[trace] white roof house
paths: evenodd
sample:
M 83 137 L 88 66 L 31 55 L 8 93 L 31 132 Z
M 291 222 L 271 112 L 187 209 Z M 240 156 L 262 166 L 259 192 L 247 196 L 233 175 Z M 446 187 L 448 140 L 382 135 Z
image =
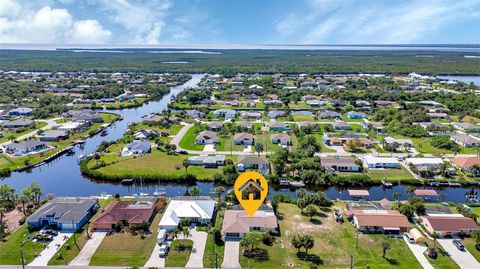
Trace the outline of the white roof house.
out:
M 406 158 L 405 161 L 407 164 L 411 164 L 416 166 L 421 165 L 439 165 L 443 163 L 443 160 L 440 158 Z
M 212 219 L 215 207 L 216 202 L 208 197 L 202 196 L 194 197 L 196 196 L 183 196 L 181 197 L 176 197 L 172 199 L 167 207 L 159 224 L 161 229 L 172 230 L 176 228 L 182 219 L 186 219 L 192 222 L 199 222 L 205 224 L 209 223 Z
M 385 157 L 376 157 L 371 155 L 367 155 L 363 157 L 364 166 L 368 168 L 396 168 L 400 167 L 399 161 L 395 158 Z

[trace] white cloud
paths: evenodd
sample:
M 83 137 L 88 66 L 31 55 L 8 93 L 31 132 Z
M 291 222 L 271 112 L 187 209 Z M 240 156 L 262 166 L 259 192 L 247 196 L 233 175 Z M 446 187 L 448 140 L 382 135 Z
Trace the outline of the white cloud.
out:
M 82 41 L 82 39 L 86 41 L 80 43 L 99 42 L 104 43 L 112 33 L 102 27 L 98 21 L 94 20 L 81 20 L 75 21 L 67 9 L 61 8 L 52 8 L 48 6 L 37 7 L 28 5 L 32 3 L 23 4 L 19 1 L 9 0 L 0 0 L 0 43 L 69 43 Z
M 70 32 L 68 36 L 68 43 L 77 44 L 102 44 L 108 42 L 112 34 L 109 30 L 104 29 L 102 25 L 96 20 L 82 20 L 74 23 Z

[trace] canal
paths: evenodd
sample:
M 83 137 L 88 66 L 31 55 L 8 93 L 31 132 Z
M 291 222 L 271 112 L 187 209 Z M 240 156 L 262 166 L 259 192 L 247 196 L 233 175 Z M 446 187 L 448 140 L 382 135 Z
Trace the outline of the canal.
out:
M 187 186 L 178 184 L 157 182 L 158 184 L 127 186 L 117 183 L 101 182 L 84 177 L 81 173 L 77 160 L 78 155 L 85 155 L 93 153 L 101 142 L 120 139 L 128 128 L 129 123 L 141 121 L 143 116 L 164 110 L 171 101 L 171 97 L 177 94 L 186 88 L 196 86 L 202 77 L 202 74 L 194 74 L 188 82 L 182 85 L 171 88 L 171 92 L 158 101 L 152 101 L 140 107 L 120 110 L 108 110 L 119 115 L 123 118 L 108 128 L 108 135 L 103 137 L 99 135 L 89 138 L 83 146 L 76 146 L 74 155 L 65 155 L 45 165 L 23 172 L 14 172 L 8 177 L 2 179 L 1 183 L 5 183 L 19 192 L 33 182 L 40 183 L 44 194 L 52 194 L 56 196 L 85 196 L 98 195 L 103 192 L 114 194 L 129 195 L 141 192 L 152 193 L 158 188 L 162 188 L 168 197 L 185 194 Z M 405 191 L 406 186 L 395 186 L 390 189 L 384 189 L 379 186 L 369 188 L 371 199 L 378 200 L 386 197 L 392 200 L 393 193 L 397 192 L 401 194 L 404 199 L 409 198 Z M 447 194 L 445 201 L 465 202 L 465 193 L 472 189 L 460 188 L 437 188 L 437 192 Z M 336 187 L 322 189 L 331 199 L 349 199 L 346 189 Z M 195 184 L 201 189 L 203 195 L 210 195 L 215 185 L 210 182 L 199 182 Z M 278 193 L 282 193 L 295 195 L 295 189 L 282 189 L 271 186 L 269 196 Z

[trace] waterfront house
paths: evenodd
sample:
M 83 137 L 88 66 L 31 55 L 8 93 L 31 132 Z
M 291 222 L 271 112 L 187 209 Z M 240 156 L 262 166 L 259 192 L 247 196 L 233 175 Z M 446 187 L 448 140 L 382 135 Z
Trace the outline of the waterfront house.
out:
M 208 131 L 201 131 L 196 137 L 196 144 L 200 145 L 213 144 L 217 144 L 219 141 L 218 137 L 216 132 Z
M 259 112 L 253 111 L 246 111 L 248 112 L 243 112 L 241 115 L 243 119 L 253 119 L 257 120 L 261 118 L 262 116 L 263 115 Z
M 152 136 L 155 137 L 157 137 L 159 135 L 157 131 L 155 130 L 145 129 L 143 129 L 133 135 L 134 139 L 137 140 L 141 140 L 146 139 Z
M 26 128 L 30 128 L 34 126 L 34 122 L 32 120 L 28 119 L 15 119 L 17 120 L 8 121 L 3 123 L 2 126 L 5 128 L 9 129 Z
M 425 228 L 430 234 L 437 233 L 443 236 L 451 236 L 464 234 L 469 235 L 472 231 L 479 230 L 479 226 L 475 222 L 473 219 L 465 217 L 460 214 L 438 214 L 440 215 L 428 216 L 421 216 L 422 223 Z
M 272 110 L 267 113 L 267 117 L 270 119 L 276 119 L 276 118 L 284 116 L 285 112 L 280 110 Z
M 455 157 L 450 160 L 452 164 L 453 164 L 463 171 L 471 174 L 477 177 L 480 177 L 480 169 L 475 169 L 474 165 L 480 165 L 480 157 Z
M 289 135 L 285 133 L 279 133 L 277 134 L 271 134 L 271 140 L 273 144 L 279 144 L 277 145 L 287 146 L 291 145 L 291 140 Z
M 451 140 L 464 147 L 470 147 L 468 148 L 476 147 L 480 146 L 480 138 L 475 137 L 471 135 L 465 134 L 456 134 L 451 136 Z
M 321 119 L 339 119 L 341 118 L 341 114 L 339 113 L 338 112 L 325 110 L 325 111 L 320 112 L 319 117 Z
M 253 145 L 254 143 L 254 137 L 252 134 L 248 133 L 239 133 L 234 135 L 234 139 L 233 140 L 235 145 Z
M 69 136 L 66 131 L 58 130 L 48 130 L 46 131 L 40 135 L 40 140 L 43 141 L 58 141 L 68 139 Z
M 290 128 L 286 123 L 282 122 L 272 121 L 270 122 L 269 123 L 269 131 L 282 132 L 286 132 L 290 131 Z
M 200 119 L 205 117 L 205 113 L 202 112 L 198 110 L 186 110 L 185 112 L 188 117 L 194 119 Z
M 179 196 L 173 198 L 169 203 L 159 223 L 160 229 L 163 229 L 167 231 L 172 231 L 176 229 L 182 220 L 187 222 L 200 224 L 205 226 L 211 223 L 214 214 L 216 202 L 209 197 L 203 196 Z
M 335 130 L 350 130 L 351 128 L 351 127 L 348 123 L 341 121 L 335 121 L 337 122 L 332 122 L 331 124 Z
M 205 166 L 207 168 L 214 168 L 216 167 L 225 165 L 225 159 L 226 159 L 224 155 L 218 155 L 212 156 L 202 155 L 200 156 L 192 156 L 187 159 L 188 164 L 193 165 Z
M 18 107 L 9 111 L 9 114 L 13 116 L 31 116 L 33 113 L 33 109 L 28 107 Z
M 338 172 L 359 172 L 361 171 L 361 167 L 356 162 L 355 158 L 346 156 L 347 157 L 343 157 L 338 156 L 334 157 L 321 157 L 320 160 L 321 164 L 325 167 L 327 171 L 331 173 Z
M 57 126 L 57 130 L 60 130 L 68 132 L 69 131 L 82 132 L 86 130 L 91 125 L 87 122 L 66 122 L 68 123 L 61 124 Z
M 122 150 L 122 151 L 121 155 L 124 156 L 143 155 L 151 152 L 151 146 L 150 141 L 146 140 L 142 141 L 138 140 L 136 140 L 131 143 L 127 144 Z
M 28 154 L 34 154 L 48 149 L 48 145 L 45 142 L 36 140 L 29 140 L 17 143 L 12 143 L 8 144 L 5 148 L 8 153 L 15 156 L 22 156 Z
M 131 201 L 115 200 L 105 207 L 105 209 L 101 212 L 99 216 L 92 224 L 93 228 L 97 231 L 110 231 L 114 230 L 116 225 L 120 222 L 125 228 L 133 225 L 140 225 L 144 223 L 150 223 L 153 219 L 157 211 L 157 206 L 158 198 L 154 197 L 138 197 Z
M 102 123 L 103 119 L 99 113 L 89 110 L 70 110 L 70 111 L 62 113 L 62 117 L 66 118 L 70 118 L 75 122 L 89 122 Z
M 266 100 L 262 103 L 264 103 L 264 105 L 269 106 L 281 106 L 282 104 L 282 102 L 278 100 Z
M 278 228 L 277 219 L 273 210 L 270 206 L 262 205 L 262 207 L 257 210 L 253 216 L 249 216 L 243 209 L 239 208 L 230 209 L 225 211 L 223 221 L 221 233 L 224 239 L 239 239 L 243 238 L 246 234 L 252 231 L 268 233 L 269 232 L 273 232 Z
M 235 110 L 227 109 L 218 109 L 220 110 L 215 110 L 213 113 L 215 118 L 221 118 L 230 119 L 234 119 L 236 116 L 236 112 Z
M 419 172 L 422 171 L 429 171 L 433 173 L 438 173 L 439 171 L 440 165 L 443 164 L 443 160 L 440 158 L 406 158 L 405 160 L 405 164 L 414 166 Z
M 400 168 L 400 164 L 398 160 L 396 158 L 386 157 L 375 157 L 371 155 L 367 155 L 363 157 L 363 161 L 364 167 L 371 169 L 379 169 L 396 168 Z
M 262 157 L 258 157 L 243 155 L 239 155 L 236 164 L 237 169 L 239 172 L 243 172 L 248 170 L 250 169 L 259 171 L 260 173 L 265 175 L 270 173 L 270 164 L 267 158 Z
M 367 117 L 365 113 L 353 111 L 350 111 L 346 113 L 346 116 L 350 119 L 363 119 Z
M 96 199 L 70 198 L 55 198 L 42 206 L 31 215 L 27 217 L 26 222 L 28 225 L 38 230 L 48 226 L 53 226 L 57 229 L 64 232 L 74 232 L 80 230 L 95 213 L 99 206 Z

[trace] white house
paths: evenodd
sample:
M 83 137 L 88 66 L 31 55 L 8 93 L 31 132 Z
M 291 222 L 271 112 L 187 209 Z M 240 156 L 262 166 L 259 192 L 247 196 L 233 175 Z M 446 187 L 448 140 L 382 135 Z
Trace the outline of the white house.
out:
M 366 155 L 363 159 L 364 166 L 368 168 L 374 168 L 372 169 L 379 168 L 399 168 L 400 164 L 396 158 L 375 157 L 371 155 Z
M 203 131 L 199 133 L 196 138 L 196 144 L 201 145 L 211 144 L 215 144 L 219 141 L 216 133 L 211 131 Z
M 202 196 L 180 196 L 172 199 L 168 205 L 159 224 L 160 228 L 169 231 L 175 230 L 182 219 L 187 220 L 192 223 L 198 223 L 206 225 L 211 222 L 214 212 L 216 202 L 208 197 Z
M 123 156 L 142 155 L 150 152 L 151 150 L 151 146 L 150 141 L 146 140 L 142 141 L 136 140 L 131 143 L 127 144 L 122 150 L 121 156 L 122 155 Z

